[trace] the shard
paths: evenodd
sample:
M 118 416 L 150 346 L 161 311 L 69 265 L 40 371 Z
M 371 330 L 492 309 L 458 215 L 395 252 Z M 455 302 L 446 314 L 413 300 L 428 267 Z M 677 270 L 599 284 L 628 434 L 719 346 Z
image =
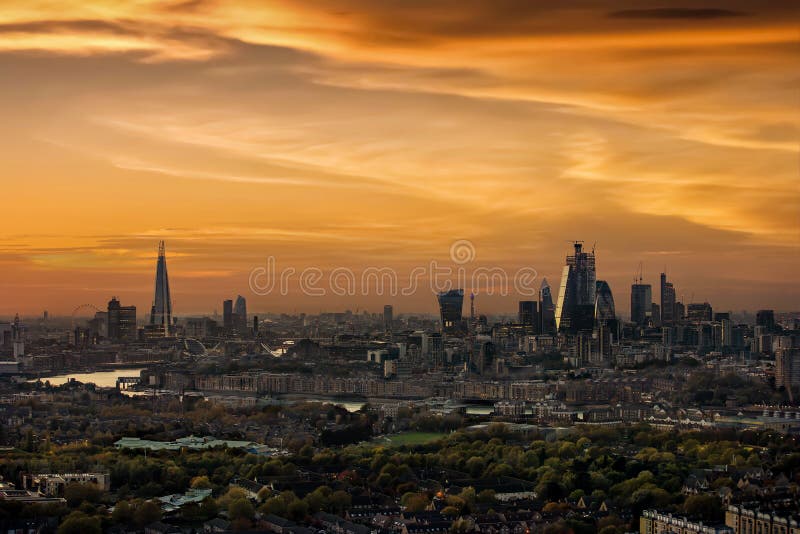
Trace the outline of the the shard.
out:
M 163 330 L 163 336 L 169 336 L 172 322 L 172 306 L 167 269 L 165 253 L 165 244 L 162 239 L 159 244 L 155 284 L 155 291 L 151 314 L 150 324 L 154 330 Z

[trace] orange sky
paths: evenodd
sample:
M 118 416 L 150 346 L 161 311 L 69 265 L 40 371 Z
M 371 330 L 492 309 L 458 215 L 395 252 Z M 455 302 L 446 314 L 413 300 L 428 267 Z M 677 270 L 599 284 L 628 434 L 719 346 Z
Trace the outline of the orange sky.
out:
M 477 250 L 472 266 L 533 267 L 555 287 L 572 238 L 597 244 L 598 277 L 609 281 L 620 311 L 628 308 L 630 283 L 641 260 L 646 280 L 654 284 L 664 265 L 684 300 L 709 300 L 717 309 L 800 309 L 800 19 L 796 2 L 746 1 L 707 2 L 597 1 L 266 0 L 238 1 L 0 0 L 0 87 L 3 232 L 0 236 L 0 314 L 68 313 L 82 302 L 103 306 L 113 294 L 146 310 L 152 296 L 157 241 L 165 238 L 176 314 L 209 312 L 240 292 L 256 311 L 377 310 L 392 302 L 398 312 L 434 310 L 431 292 L 393 299 L 372 295 L 348 298 L 248 294 L 248 273 L 274 255 L 279 268 L 394 267 L 403 275 L 433 259 L 446 263 L 451 242 L 468 238 Z M 481 312 L 514 311 L 518 296 L 479 298 Z

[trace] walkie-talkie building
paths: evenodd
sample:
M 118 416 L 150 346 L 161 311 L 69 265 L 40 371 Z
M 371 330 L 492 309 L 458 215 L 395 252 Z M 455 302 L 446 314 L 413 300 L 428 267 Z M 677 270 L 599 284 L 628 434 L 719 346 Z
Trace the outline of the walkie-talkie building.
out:
M 562 272 L 561 284 L 556 309 L 556 326 L 559 332 L 570 333 L 575 333 L 581 330 L 589 330 L 593 329 L 596 289 L 595 256 L 593 252 L 589 253 L 582 251 L 582 243 L 577 240 L 574 244 L 574 254 L 567 257 L 565 266 Z
M 160 330 L 162 327 L 164 336 L 169 336 L 172 322 L 172 306 L 169 285 L 165 253 L 165 244 L 162 239 L 159 244 L 155 285 L 155 293 L 151 313 L 150 323 L 152 328 Z
M 439 293 L 438 298 L 443 333 L 452 334 L 459 333 L 462 328 L 462 313 L 464 292 L 463 289 L 456 289 L 445 292 Z

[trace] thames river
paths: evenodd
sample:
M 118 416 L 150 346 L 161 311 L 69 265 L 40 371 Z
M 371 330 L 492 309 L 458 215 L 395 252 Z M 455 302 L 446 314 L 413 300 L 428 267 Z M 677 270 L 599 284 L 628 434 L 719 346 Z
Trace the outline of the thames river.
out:
M 28 380 L 32 383 L 39 379 L 43 382 L 49 381 L 51 385 L 56 386 L 62 385 L 73 379 L 85 383 L 93 383 L 99 387 L 115 387 L 117 378 L 139 376 L 141 371 L 146 368 L 127 368 L 108 371 L 101 371 L 86 373 L 70 373 Z M 339 405 L 351 412 L 361 409 L 367 401 L 363 400 L 349 400 L 326 397 L 290 395 L 288 399 L 283 399 L 282 403 L 291 404 L 301 402 L 325 402 Z M 467 413 L 471 415 L 485 415 L 492 412 L 492 406 L 474 405 L 467 405 Z M 123 390 L 124 394 L 131 395 L 152 394 L 149 392 Z
M 93 383 L 99 387 L 115 387 L 117 378 L 139 376 L 141 371 L 145 368 L 127 368 L 125 369 L 118 369 L 110 371 L 100 371 L 88 373 L 72 373 L 52 376 L 29 380 L 29 382 L 34 382 L 37 380 L 44 382 L 49 381 L 51 385 L 56 386 L 62 385 L 73 379 L 85 383 Z

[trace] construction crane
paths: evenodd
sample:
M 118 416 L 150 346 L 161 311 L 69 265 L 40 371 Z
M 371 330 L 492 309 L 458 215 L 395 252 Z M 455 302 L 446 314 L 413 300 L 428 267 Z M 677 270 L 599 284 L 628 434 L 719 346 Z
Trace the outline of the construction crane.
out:
M 640 261 L 638 266 L 638 270 L 634 277 L 634 284 L 641 284 L 643 280 L 643 263 L 644 262 Z

